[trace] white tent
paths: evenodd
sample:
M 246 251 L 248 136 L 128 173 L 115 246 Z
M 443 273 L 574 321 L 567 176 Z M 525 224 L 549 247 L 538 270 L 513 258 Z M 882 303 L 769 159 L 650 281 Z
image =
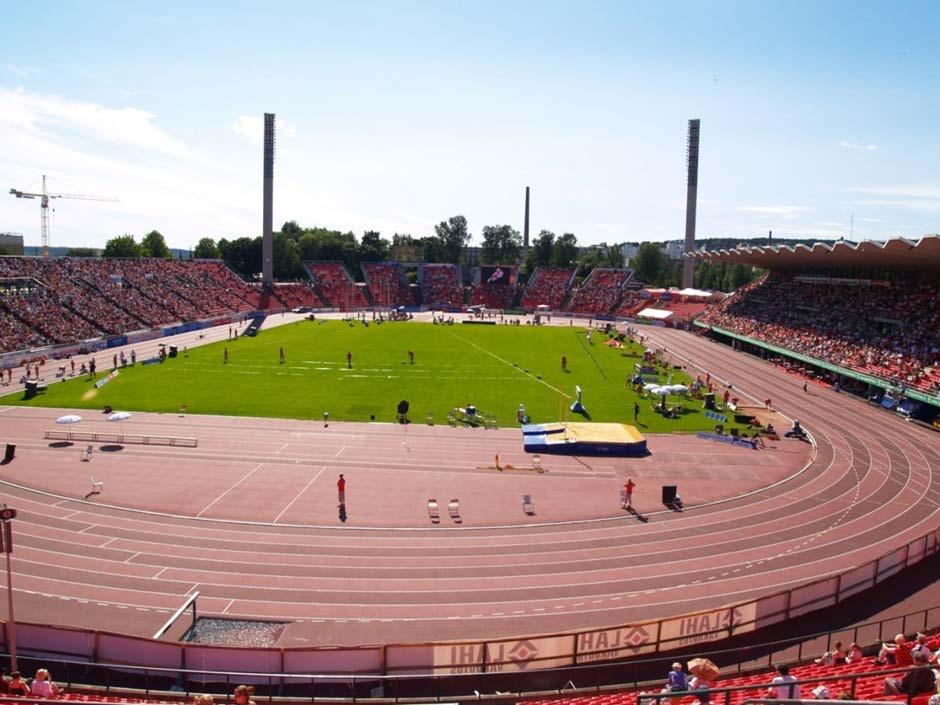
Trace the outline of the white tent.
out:
M 645 308 L 638 313 L 637 316 L 661 320 L 663 320 L 673 315 L 673 311 L 649 308 Z

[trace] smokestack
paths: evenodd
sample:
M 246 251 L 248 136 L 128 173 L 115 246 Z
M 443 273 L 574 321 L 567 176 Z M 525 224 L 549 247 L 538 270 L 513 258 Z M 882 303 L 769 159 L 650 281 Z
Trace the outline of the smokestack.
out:
M 525 190 L 525 202 L 524 225 L 524 230 L 523 234 L 524 240 L 524 249 L 527 250 L 529 246 L 529 217 L 530 195 L 530 188 L 527 186 Z
M 768 244 L 772 244 L 772 230 L 769 230 L 768 235 Z
M 262 277 L 264 284 L 273 284 L 273 179 L 275 144 L 275 114 L 264 113 L 263 171 L 263 220 L 262 243 Z
M 685 253 L 692 253 L 695 249 L 695 236 L 698 174 L 700 119 L 689 119 L 688 124 L 687 167 L 687 192 L 685 242 Z M 686 257 L 683 263 L 683 273 L 682 282 L 684 288 L 692 288 L 694 281 L 694 260 Z

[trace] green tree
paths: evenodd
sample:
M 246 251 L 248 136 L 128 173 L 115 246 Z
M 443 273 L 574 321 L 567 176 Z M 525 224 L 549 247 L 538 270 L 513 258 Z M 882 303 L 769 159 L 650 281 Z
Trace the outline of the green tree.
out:
M 485 264 L 505 264 L 514 263 L 518 260 L 522 245 L 522 239 L 520 233 L 507 224 L 498 226 L 485 226 L 482 231 L 481 261 Z
M 153 230 L 145 235 L 140 244 L 141 256 L 146 257 L 168 259 L 172 257 L 163 235 L 157 230 Z
M 640 244 L 637 252 L 632 261 L 632 266 L 634 270 L 634 277 L 641 282 L 653 286 L 657 286 L 665 274 L 669 263 L 668 258 L 664 250 L 658 243 L 650 242 L 645 242 Z
M 247 279 L 255 279 L 262 269 L 261 243 L 261 236 L 253 238 L 243 237 L 232 240 L 220 239 L 217 244 L 221 257 L 231 268 Z
M 289 238 L 296 241 L 303 235 L 304 231 L 293 219 L 284 223 L 279 231 Z
M 385 261 L 389 259 L 390 243 L 381 237 L 380 233 L 376 231 L 366 231 L 361 238 L 359 250 L 360 261 Z
M 552 263 L 554 266 L 565 267 L 571 266 L 575 263 L 578 256 L 578 250 L 577 239 L 575 235 L 571 233 L 565 233 L 556 239 L 553 245 L 552 252 Z
M 98 257 L 98 249 L 87 247 L 71 247 L 66 250 L 65 257 Z
M 142 256 L 140 246 L 136 241 L 133 235 L 129 234 L 125 234 L 111 239 L 107 241 L 103 253 L 103 257 L 114 258 L 136 258 Z
M 466 219 L 463 215 L 459 215 L 442 222 L 435 226 L 435 234 L 440 241 L 442 252 L 442 261 L 455 264 L 459 263 L 471 238 L 468 228 Z
M 546 230 L 542 230 L 537 237 L 533 240 L 529 249 L 525 252 L 524 263 L 524 269 L 527 275 L 531 275 L 537 267 L 550 265 L 552 257 L 552 251 L 555 237 L 554 233 Z
M 439 263 L 447 261 L 445 255 L 444 247 L 440 238 L 435 236 L 428 236 L 418 240 L 423 250 L 423 261 L 430 263 Z
M 299 279 L 303 274 L 299 243 L 294 239 L 282 232 L 274 233 L 273 246 L 273 269 L 274 279 L 283 281 Z
M 220 254 L 219 249 L 213 239 L 208 237 L 203 237 L 198 242 L 193 252 L 193 257 L 199 259 L 220 259 Z
M 616 245 L 607 245 L 605 242 L 589 247 L 578 259 L 578 267 L 582 270 L 582 274 L 586 277 L 595 268 L 621 268 L 622 264 L 622 258 L 620 246 Z

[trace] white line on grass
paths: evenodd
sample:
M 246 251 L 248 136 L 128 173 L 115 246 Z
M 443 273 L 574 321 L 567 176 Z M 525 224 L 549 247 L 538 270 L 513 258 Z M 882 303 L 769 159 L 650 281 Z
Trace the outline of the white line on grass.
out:
M 452 336 L 473 347 L 489 355 L 499 361 L 527 376 L 553 390 L 568 399 L 573 398 L 559 389 L 530 373 L 488 350 L 470 341 L 463 338 L 455 333 L 448 331 Z
M 246 474 L 227 490 L 201 510 L 196 516 L 200 517 L 209 509 L 249 477 L 262 467 L 264 463 L 259 463 L 258 465 Z
M 277 516 L 272 523 L 276 524 L 283 515 L 287 512 L 306 490 L 307 490 L 326 468 L 324 465 L 316 474 L 293 499 Z

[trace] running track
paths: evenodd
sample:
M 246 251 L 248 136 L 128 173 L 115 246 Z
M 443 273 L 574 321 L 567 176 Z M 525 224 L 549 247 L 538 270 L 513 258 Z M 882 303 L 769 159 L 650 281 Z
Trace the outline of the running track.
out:
M 201 613 L 280 618 L 293 622 L 280 642 L 285 646 L 340 645 L 515 636 L 624 624 L 741 601 L 825 576 L 864 562 L 937 526 L 940 462 L 938 436 L 849 397 L 819 387 L 804 395 L 801 381 L 765 363 L 684 332 L 655 329 L 652 342 L 733 383 L 738 394 L 773 398 L 776 409 L 801 420 L 818 441 L 816 463 L 782 484 L 746 497 L 675 513 L 655 514 L 647 524 L 623 517 L 587 523 L 439 531 L 243 525 L 148 515 L 87 505 L 5 485 L 3 498 L 21 509 L 15 565 L 18 613 L 31 621 L 52 621 L 140 634 L 152 633 L 191 590 L 199 589 Z M 739 469 L 718 461 L 712 471 L 725 483 L 734 483 Z

